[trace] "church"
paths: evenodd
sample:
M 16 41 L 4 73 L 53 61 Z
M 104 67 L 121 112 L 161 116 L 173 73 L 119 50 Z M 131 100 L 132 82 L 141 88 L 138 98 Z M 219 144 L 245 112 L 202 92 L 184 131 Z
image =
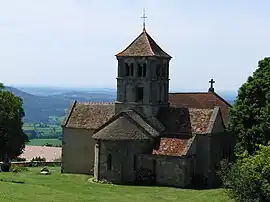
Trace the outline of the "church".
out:
M 74 102 L 62 124 L 63 136 L 61 173 L 76 173 L 93 174 L 97 180 L 104 180 L 118 184 L 152 184 L 165 186 L 190 187 L 200 184 L 206 187 L 212 187 L 218 185 L 218 178 L 216 172 L 222 159 L 231 158 L 235 140 L 226 130 L 230 104 L 216 93 L 213 86 L 214 81 L 210 79 L 211 87 L 205 92 L 175 93 L 169 93 L 169 69 L 171 56 L 162 49 L 147 32 L 144 26 L 140 35 L 125 49 L 116 55 L 117 63 L 117 95 L 115 103 L 84 103 Z

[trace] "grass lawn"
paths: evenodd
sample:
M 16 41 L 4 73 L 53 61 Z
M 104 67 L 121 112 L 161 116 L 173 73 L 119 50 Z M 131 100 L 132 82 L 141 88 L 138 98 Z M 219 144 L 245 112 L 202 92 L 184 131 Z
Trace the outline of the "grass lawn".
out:
M 62 143 L 62 141 L 58 139 L 31 139 L 27 145 L 40 146 L 46 145 L 47 143 L 52 145 L 54 146 L 61 145 Z
M 29 171 L 24 171 L 20 173 L 0 173 L 0 196 L 1 202 L 12 201 L 16 202 L 27 201 L 33 202 L 40 201 L 44 202 L 47 201 L 68 201 L 72 202 L 76 201 L 81 202 L 86 201 L 97 202 L 95 201 L 108 202 L 132 202 L 136 201 L 145 202 L 167 201 L 196 202 L 224 202 L 230 201 L 222 189 L 206 190 L 199 191 L 195 190 L 188 190 L 163 187 L 145 187 L 125 186 L 105 184 L 100 184 L 87 181 L 91 176 L 83 175 L 60 174 L 60 168 L 56 167 L 49 167 L 53 175 L 44 176 L 37 174 L 41 168 L 29 168 Z

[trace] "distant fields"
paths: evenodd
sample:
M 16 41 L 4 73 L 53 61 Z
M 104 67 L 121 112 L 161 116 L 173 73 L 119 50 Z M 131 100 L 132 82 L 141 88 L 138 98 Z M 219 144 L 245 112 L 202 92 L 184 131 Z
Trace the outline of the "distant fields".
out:
M 58 139 L 31 139 L 29 143 L 27 145 L 39 146 L 43 146 L 48 144 L 52 146 L 60 146 L 62 145 L 62 141 Z
M 41 132 L 47 133 L 52 132 L 61 132 L 61 130 L 62 130 L 60 125 L 52 124 L 46 124 L 40 123 L 36 124 L 30 123 L 26 123 L 23 125 L 23 129 L 26 130 L 37 130 Z
M 56 124 L 38 123 L 25 123 L 23 126 L 23 128 L 24 132 L 28 135 L 29 139 L 56 139 L 61 137 L 62 133 L 62 129 L 60 125 L 61 124 Z

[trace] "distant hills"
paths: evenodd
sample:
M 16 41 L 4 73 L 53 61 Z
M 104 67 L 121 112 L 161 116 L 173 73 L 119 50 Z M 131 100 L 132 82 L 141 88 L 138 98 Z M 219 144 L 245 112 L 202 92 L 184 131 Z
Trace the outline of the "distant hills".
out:
M 81 102 L 113 102 L 115 99 L 115 92 L 90 92 L 92 91 L 87 92 L 73 91 L 56 94 L 46 95 L 40 96 L 42 95 L 34 95 L 23 91 L 13 87 L 5 87 L 10 91 L 16 95 L 21 97 L 24 103 L 23 105 L 26 115 L 24 119 L 25 122 L 34 123 L 44 122 L 44 123 L 48 122 L 50 116 L 60 117 L 65 115 L 68 108 L 69 108 L 75 99 Z
M 56 117 L 61 117 L 65 115 L 67 110 L 71 105 L 74 100 L 82 102 L 114 102 L 116 95 L 116 90 L 114 89 L 105 88 L 81 89 L 65 89 L 29 87 L 5 87 L 10 91 L 16 95 L 21 97 L 24 103 L 23 105 L 26 115 L 24 119 L 25 123 L 38 123 L 42 122 L 45 123 L 49 122 L 49 117 L 55 116 Z M 231 93 L 220 93 L 228 102 L 232 103 L 235 98 L 235 94 Z

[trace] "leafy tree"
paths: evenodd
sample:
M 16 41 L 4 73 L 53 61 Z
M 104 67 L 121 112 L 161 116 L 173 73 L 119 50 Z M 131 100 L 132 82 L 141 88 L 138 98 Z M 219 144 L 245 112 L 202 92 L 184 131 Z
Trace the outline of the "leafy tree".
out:
M 16 96 L 4 88 L 3 84 L 0 84 L 0 141 L 0 161 L 6 158 L 13 159 L 22 153 L 26 143 L 28 142 L 28 136 L 23 132 L 22 127 L 23 124 L 22 119 L 24 115 L 24 111 L 22 107 L 22 99 Z
M 239 158 L 235 164 L 229 164 L 224 161 L 222 167 L 221 172 L 221 176 L 223 183 L 229 194 L 233 198 L 237 200 L 235 201 L 246 202 L 270 201 L 270 146 L 266 146 L 260 145 L 255 155 L 251 156 L 246 153 L 248 152 L 243 153 L 241 158 Z
M 236 150 L 237 153 L 242 153 L 246 150 L 250 154 L 254 154 L 258 148 L 258 144 L 266 145 L 270 139 L 270 57 L 268 57 L 258 62 L 258 69 L 254 72 L 252 76 L 248 77 L 247 81 L 239 89 L 237 98 L 234 105 L 230 111 L 230 115 L 229 130 L 236 135 L 237 139 Z

